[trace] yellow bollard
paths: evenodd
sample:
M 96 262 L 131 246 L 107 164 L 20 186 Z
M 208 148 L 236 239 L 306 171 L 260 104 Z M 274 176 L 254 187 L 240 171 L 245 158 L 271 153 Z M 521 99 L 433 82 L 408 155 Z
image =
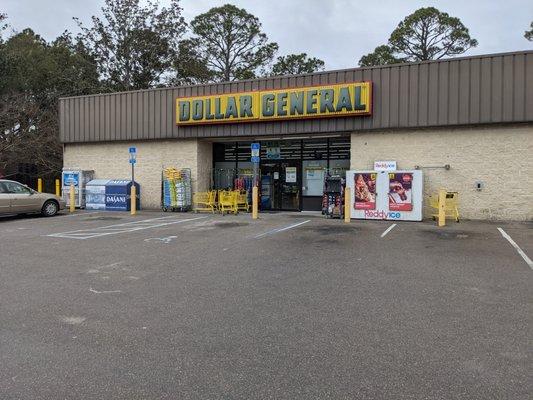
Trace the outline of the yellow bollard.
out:
M 42 178 L 38 178 L 37 183 L 37 191 L 40 193 L 42 193 Z
M 345 200 L 344 209 L 344 222 L 346 223 L 350 223 L 351 219 L 351 189 L 347 187 L 345 189 L 345 197 L 344 202 Z
M 136 189 L 135 185 L 132 185 L 131 188 L 130 198 L 131 202 L 131 215 L 136 215 Z
M 57 179 L 55 181 L 55 195 L 59 197 L 61 196 L 60 189 L 60 181 L 61 180 Z
M 440 227 L 445 226 L 446 208 L 445 210 L 446 202 L 446 193 L 447 193 L 446 189 L 441 189 L 439 190 L 438 199 L 438 226 Z
M 254 219 L 258 219 L 258 200 L 259 202 L 258 195 L 258 187 L 256 186 L 254 186 L 252 190 L 252 218 Z
M 75 189 L 74 184 L 71 183 L 70 186 L 69 193 L 70 199 L 69 210 L 72 214 L 75 210 Z

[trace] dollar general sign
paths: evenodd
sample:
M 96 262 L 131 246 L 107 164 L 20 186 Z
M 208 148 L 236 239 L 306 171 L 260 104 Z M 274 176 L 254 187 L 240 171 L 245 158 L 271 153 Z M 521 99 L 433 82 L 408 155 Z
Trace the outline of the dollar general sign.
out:
M 176 124 L 181 125 L 232 122 L 247 122 L 292 119 L 298 118 L 337 117 L 371 114 L 372 82 L 357 82 L 353 83 L 290 89 L 269 90 L 219 95 L 188 97 L 176 98 Z

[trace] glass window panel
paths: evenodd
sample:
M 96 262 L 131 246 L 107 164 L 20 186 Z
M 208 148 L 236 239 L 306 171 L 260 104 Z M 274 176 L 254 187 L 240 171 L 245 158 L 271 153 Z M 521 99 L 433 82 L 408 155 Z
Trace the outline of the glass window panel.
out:
M 304 160 L 302 163 L 303 170 L 302 181 L 302 192 L 303 196 L 322 196 L 323 192 L 324 179 L 327 168 L 327 160 Z

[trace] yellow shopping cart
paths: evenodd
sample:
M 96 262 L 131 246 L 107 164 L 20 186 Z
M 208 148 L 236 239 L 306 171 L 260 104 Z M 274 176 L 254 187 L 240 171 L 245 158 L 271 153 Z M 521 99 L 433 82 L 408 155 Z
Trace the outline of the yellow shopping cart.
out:
M 237 214 L 238 213 L 237 204 L 237 195 L 236 197 L 237 192 L 233 191 L 219 191 L 218 196 L 219 194 L 218 206 L 223 216 L 225 212 Z
M 445 217 L 455 219 L 456 222 L 459 222 L 458 201 L 458 192 L 452 192 L 446 191 L 445 200 Z M 434 196 L 429 196 L 430 207 L 437 210 L 437 213 L 431 215 L 434 220 L 438 219 L 439 213 L 438 215 L 439 205 L 439 197 L 438 193 Z
M 248 192 L 246 191 L 236 191 L 235 196 L 236 194 L 236 207 L 238 211 L 242 211 L 249 212 L 250 208 L 250 205 L 248 201 Z
M 210 191 L 206 192 L 197 192 L 193 194 L 193 208 L 194 212 L 209 211 L 214 213 L 216 208 L 215 200 L 215 196 L 216 192 L 214 191 Z

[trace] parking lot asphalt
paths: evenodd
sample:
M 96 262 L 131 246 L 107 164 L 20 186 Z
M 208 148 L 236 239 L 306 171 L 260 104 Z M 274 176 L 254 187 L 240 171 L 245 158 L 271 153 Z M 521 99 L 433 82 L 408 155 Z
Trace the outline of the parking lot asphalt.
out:
M 448 399 L 527 399 L 533 391 L 531 342 L 533 306 L 533 271 L 526 260 L 533 255 L 532 223 L 460 222 L 439 228 L 430 222 L 408 223 L 377 221 L 352 221 L 349 225 L 311 213 L 262 214 L 256 222 L 249 215 L 225 216 L 207 214 L 142 212 L 136 216 L 110 212 L 82 212 L 50 218 L 26 217 L 0 217 L 0 399 Z M 515 242 L 522 254 L 504 236 L 501 230 Z

